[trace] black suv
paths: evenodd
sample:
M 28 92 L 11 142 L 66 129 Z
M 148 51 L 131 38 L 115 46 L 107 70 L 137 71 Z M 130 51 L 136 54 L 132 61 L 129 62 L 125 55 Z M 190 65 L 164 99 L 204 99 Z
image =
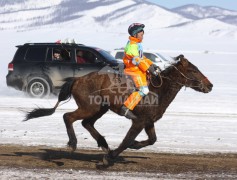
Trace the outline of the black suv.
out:
M 28 93 L 31 97 L 44 97 L 52 93 L 57 93 L 64 82 L 65 79 L 69 77 L 77 77 L 82 76 L 91 72 L 98 70 L 107 65 L 115 66 L 118 65 L 118 61 L 106 51 L 99 48 L 86 46 L 81 44 L 72 44 L 50 43 L 27 43 L 27 44 L 16 46 L 18 48 L 12 61 L 8 66 L 8 73 L 6 77 L 6 81 L 8 86 L 13 87 L 18 90 L 24 91 Z

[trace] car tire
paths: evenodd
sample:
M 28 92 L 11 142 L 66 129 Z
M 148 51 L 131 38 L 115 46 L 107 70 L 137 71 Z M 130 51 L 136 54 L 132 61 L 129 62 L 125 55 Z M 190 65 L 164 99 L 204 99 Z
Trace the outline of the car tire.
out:
M 27 90 L 27 94 L 31 97 L 36 98 L 43 98 L 49 96 L 50 92 L 50 86 L 48 82 L 43 78 L 33 78 L 35 79 L 31 79 L 28 84 L 26 90 Z

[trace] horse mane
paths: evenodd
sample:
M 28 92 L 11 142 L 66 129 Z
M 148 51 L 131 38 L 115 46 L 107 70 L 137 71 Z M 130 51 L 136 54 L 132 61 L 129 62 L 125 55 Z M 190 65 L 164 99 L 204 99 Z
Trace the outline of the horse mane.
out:
M 172 71 L 173 72 L 176 66 L 176 69 L 179 63 L 179 61 L 174 61 L 176 62 L 171 62 L 170 65 L 171 66 L 169 66 L 162 71 L 161 74 L 162 77 L 170 77 Z
M 175 61 L 171 62 L 170 61 L 170 66 L 169 66 L 164 70 L 161 72 L 161 75 L 164 77 L 168 77 L 170 78 L 171 73 L 174 69 L 178 70 L 175 68 L 178 68 L 178 64 L 179 66 L 181 60 L 186 58 L 183 56 L 185 55 L 180 54 L 179 56 L 171 58 Z

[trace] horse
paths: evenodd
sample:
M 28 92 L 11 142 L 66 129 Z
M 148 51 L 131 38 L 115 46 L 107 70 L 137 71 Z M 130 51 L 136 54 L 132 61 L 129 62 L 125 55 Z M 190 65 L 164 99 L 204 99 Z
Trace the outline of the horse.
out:
M 83 127 L 88 130 L 92 137 L 97 141 L 98 147 L 101 147 L 109 158 L 116 158 L 121 153 L 128 148 L 133 149 L 140 149 L 149 145 L 153 145 L 157 140 L 154 123 L 160 119 L 161 119 L 167 108 L 174 99 L 182 87 L 188 87 L 203 93 L 208 93 L 212 90 L 213 84 L 209 81 L 207 77 L 202 74 L 198 68 L 189 61 L 182 55 L 180 55 L 173 59 L 176 60 L 171 65 L 161 72 L 159 77 L 151 75 L 149 87 L 149 94 L 143 99 L 147 98 L 148 100 L 140 102 L 133 111 L 137 118 L 132 120 L 131 118 L 132 124 L 121 144 L 116 149 L 112 150 L 109 147 L 105 139 L 94 127 L 95 122 L 99 119 L 109 110 L 110 110 L 118 114 L 123 102 L 133 89 L 130 83 L 126 83 L 126 77 L 122 75 L 122 80 L 118 89 L 118 84 L 112 82 L 111 73 L 107 72 L 101 73 L 97 72 L 93 72 L 82 77 L 74 78 L 69 80 L 63 85 L 59 94 L 57 104 L 52 108 L 37 108 L 26 114 L 25 121 L 34 118 L 51 115 L 54 113 L 61 101 L 69 100 L 72 95 L 78 107 L 75 111 L 65 113 L 63 116 L 69 140 L 67 145 L 75 152 L 77 145 L 77 139 L 74 132 L 73 123 L 78 120 L 82 120 Z M 149 139 L 141 141 L 137 141 L 135 140 L 138 135 L 144 128 Z M 120 91 L 121 87 L 127 90 Z

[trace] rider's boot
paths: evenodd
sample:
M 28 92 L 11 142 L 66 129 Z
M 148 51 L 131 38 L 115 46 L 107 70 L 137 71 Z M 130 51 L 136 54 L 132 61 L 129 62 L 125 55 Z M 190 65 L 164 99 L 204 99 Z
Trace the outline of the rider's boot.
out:
M 137 119 L 137 116 L 134 115 L 133 112 L 124 105 L 123 105 L 120 110 L 119 114 L 122 116 L 124 116 L 129 119 Z

